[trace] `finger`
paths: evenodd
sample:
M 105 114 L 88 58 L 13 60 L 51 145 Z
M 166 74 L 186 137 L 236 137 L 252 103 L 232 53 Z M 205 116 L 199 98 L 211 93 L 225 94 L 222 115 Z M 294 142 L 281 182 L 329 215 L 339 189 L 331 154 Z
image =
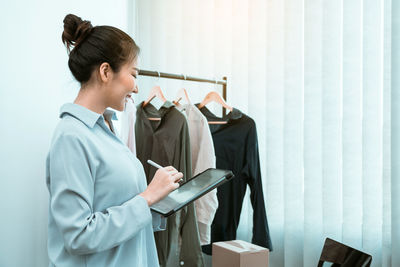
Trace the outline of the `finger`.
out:
M 179 188 L 180 184 L 178 183 L 174 183 L 173 185 L 174 187 L 172 188 L 176 189 Z
M 176 170 L 172 170 L 167 173 L 172 176 L 177 174 L 179 172 Z
M 183 174 L 180 172 L 176 173 L 174 176 L 174 180 L 175 182 L 179 182 L 183 177 Z
M 171 172 L 169 171 L 177 170 L 175 168 L 171 166 L 166 166 L 168 167 L 164 167 L 165 170 Z

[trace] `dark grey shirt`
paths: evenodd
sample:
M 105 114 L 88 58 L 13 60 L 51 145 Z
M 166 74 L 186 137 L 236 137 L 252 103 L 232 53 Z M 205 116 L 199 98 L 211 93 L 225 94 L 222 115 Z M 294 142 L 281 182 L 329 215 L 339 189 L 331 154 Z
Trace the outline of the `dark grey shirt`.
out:
M 149 104 L 143 108 L 141 102 L 137 107 L 137 117 L 135 127 L 137 157 L 143 164 L 148 183 L 151 181 L 157 169 L 146 163 L 149 158 L 162 166 L 172 166 L 184 174 L 183 180 L 191 179 L 191 155 L 188 125 L 185 116 L 173 106 L 172 102 L 166 101 L 158 111 L 153 105 Z M 185 266 L 204 266 L 201 250 L 194 206 L 195 205 L 191 204 L 177 213 L 167 218 L 167 231 L 156 232 L 155 236 L 160 266 L 180 266 L 182 261 Z M 158 121 L 150 120 L 147 118 L 162 118 Z

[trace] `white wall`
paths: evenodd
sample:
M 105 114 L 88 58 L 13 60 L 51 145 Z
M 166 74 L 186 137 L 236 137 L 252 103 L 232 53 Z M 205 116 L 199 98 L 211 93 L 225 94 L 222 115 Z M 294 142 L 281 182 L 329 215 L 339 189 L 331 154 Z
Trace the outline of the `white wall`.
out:
M 74 80 L 67 66 L 68 57 L 61 40 L 63 28 L 63 19 L 66 14 L 72 13 L 91 21 L 93 25 L 112 25 L 131 33 L 135 25 L 128 23 L 128 17 L 133 17 L 134 1 L 76 1 L 53 1 L 49 0 L 31 1 L 1 1 L 0 32 L 1 43 L 0 56 L 0 112 L 1 116 L 0 145 L 0 208 L 1 212 L 0 227 L 0 266 L 14 267 L 23 266 L 44 266 L 48 264 L 46 245 L 47 235 L 47 217 L 48 195 L 45 182 L 45 160 L 53 131 L 58 121 L 59 108 L 63 103 L 73 101 L 79 89 L 79 85 Z

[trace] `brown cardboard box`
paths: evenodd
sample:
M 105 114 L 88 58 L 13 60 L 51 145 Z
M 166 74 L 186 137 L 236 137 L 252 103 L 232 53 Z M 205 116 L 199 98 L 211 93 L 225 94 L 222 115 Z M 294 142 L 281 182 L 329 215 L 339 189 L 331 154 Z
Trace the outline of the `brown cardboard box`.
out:
M 269 250 L 265 248 L 256 245 L 240 240 L 234 240 L 232 241 L 216 242 L 212 244 L 212 267 L 268 267 Z

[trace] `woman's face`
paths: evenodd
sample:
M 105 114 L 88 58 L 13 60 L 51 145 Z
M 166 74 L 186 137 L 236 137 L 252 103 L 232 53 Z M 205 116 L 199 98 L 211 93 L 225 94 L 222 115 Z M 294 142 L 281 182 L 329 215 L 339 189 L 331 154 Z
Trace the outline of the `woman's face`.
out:
M 109 100 L 108 106 L 116 110 L 120 111 L 124 111 L 126 101 L 130 98 L 132 93 L 138 93 L 137 87 L 136 80 L 138 73 L 137 62 L 138 61 L 134 60 L 123 65 L 118 73 L 114 73 L 113 78 L 111 82 Z

